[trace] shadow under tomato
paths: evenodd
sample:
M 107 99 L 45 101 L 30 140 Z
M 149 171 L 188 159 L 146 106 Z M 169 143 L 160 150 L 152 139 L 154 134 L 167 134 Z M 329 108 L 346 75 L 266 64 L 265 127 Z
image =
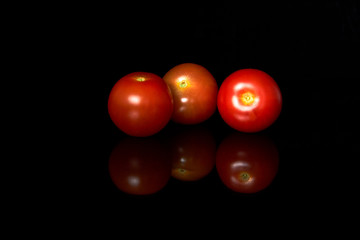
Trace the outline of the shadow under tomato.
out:
M 172 177 L 182 181 L 196 181 L 201 179 L 208 175 L 215 166 L 216 143 L 214 137 L 208 129 L 197 126 L 188 126 L 179 129 L 174 135 L 170 143 L 172 167 Z
M 269 186 L 277 174 L 279 161 L 279 155 L 276 146 L 273 141 L 266 137 L 261 135 L 255 135 L 240 133 L 236 132 L 225 138 L 219 145 L 216 155 L 216 168 L 219 176 L 224 185 L 235 192 L 246 193 L 253 193 L 261 191 Z
M 110 155 L 108 166 L 111 179 L 118 189 L 128 194 L 141 195 L 146 195 L 155 193 L 161 190 L 167 183 L 171 175 L 171 163 L 169 160 L 169 156 L 163 145 L 155 139 L 151 138 L 143 138 L 127 137 L 117 144 Z

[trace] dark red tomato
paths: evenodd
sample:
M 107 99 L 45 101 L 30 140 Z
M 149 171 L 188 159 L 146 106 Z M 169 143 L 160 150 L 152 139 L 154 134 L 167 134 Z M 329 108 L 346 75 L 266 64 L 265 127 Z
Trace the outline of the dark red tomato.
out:
M 199 65 L 191 63 L 185 63 L 176 66 L 167 72 L 163 78 L 170 88 L 174 99 L 174 111 L 171 119 L 175 122 L 183 124 L 196 124 L 206 120 L 216 111 L 216 100 L 218 88 L 216 81 L 210 72 L 205 68 Z
M 282 105 L 282 96 L 279 87 L 272 77 L 262 71 L 254 69 L 243 69 L 235 72 L 228 76 L 221 85 L 218 95 L 217 102 L 218 109 L 221 116 L 226 123 L 233 128 L 239 131 L 246 132 L 257 132 L 265 129 L 272 125 L 278 117 L 281 111 Z
M 192 128 L 180 129 L 179 133 L 174 135 L 171 144 L 172 173 L 172 176 L 177 179 L 184 181 L 196 181 L 208 175 L 214 167 L 215 163 L 216 145 L 213 135 L 206 129 L 198 127 Z
M 108 101 L 108 111 L 111 119 L 118 128 L 127 134 L 133 136 L 143 137 L 152 135 L 164 128 L 171 118 L 173 107 L 173 102 L 170 90 L 164 81 L 158 76 L 152 73 L 136 72 L 127 75 L 122 78 L 115 84 L 110 93 Z
M 128 137 L 130 138 L 123 139 L 113 150 L 110 156 L 109 163 L 109 173 L 112 180 L 118 189 L 129 194 L 142 195 L 152 194 L 157 192 L 165 186 L 170 178 L 171 174 L 171 162 L 162 144 L 151 138 L 136 138 Z
M 220 178 L 227 187 L 234 191 L 244 193 L 254 193 L 264 189 L 272 182 L 278 170 L 279 159 L 277 149 L 274 143 L 269 139 L 263 136 L 249 135 L 242 133 L 234 133 L 222 141 L 216 153 L 216 168 Z

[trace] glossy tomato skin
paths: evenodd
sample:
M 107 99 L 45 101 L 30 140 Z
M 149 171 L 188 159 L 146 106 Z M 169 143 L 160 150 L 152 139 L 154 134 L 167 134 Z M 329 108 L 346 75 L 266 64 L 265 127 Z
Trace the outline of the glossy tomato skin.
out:
M 165 187 L 171 175 L 171 162 L 167 151 L 162 143 L 151 137 L 147 138 L 141 138 L 127 137 L 121 140 L 114 148 L 109 158 L 108 167 L 110 176 L 112 181 L 118 189 L 126 193 L 134 195 L 144 195 L 153 194 L 159 191 Z
M 216 103 L 218 87 L 216 82 L 213 76 L 207 69 L 200 65 L 192 63 L 185 63 L 178 65 L 168 71 L 163 78 L 170 88 L 174 99 L 174 109 L 172 119 L 175 122 L 183 124 L 196 124 L 205 121 L 211 116 L 212 116 L 216 109 Z
M 238 131 L 247 132 L 257 132 L 265 129 L 274 123 L 280 114 L 282 106 L 282 96 L 279 87 L 273 78 L 263 71 L 255 69 L 243 69 L 235 72 L 228 76 L 221 85 L 218 93 L 217 104 L 220 115 L 227 124 Z
M 117 127 L 128 135 L 140 137 L 144 137 L 152 135 L 164 128 L 171 118 L 173 107 L 173 102 L 170 90 L 162 78 L 154 74 L 142 72 L 135 72 L 127 75 L 120 79 L 113 87 L 110 93 L 108 101 L 108 111 L 111 119 Z
M 208 175 L 215 166 L 216 143 L 214 137 L 207 128 L 203 128 L 198 125 L 186 126 L 184 129 L 180 128 L 178 132 L 174 134 L 170 146 L 171 152 L 170 154 L 172 162 L 172 176 L 177 179 L 183 181 L 196 181 L 201 179 Z
M 219 146 L 216 155 L 216 168 L 220 178 L 224 185 L 235 192 L 246 193 L 256 193 L 268 187 L 276 176 L 278 170 L 279 160 L 279 155 L 275 144 L 268 138 L 264 136 L 250 135 L 243 133 L 236 132 L 223 140 Z

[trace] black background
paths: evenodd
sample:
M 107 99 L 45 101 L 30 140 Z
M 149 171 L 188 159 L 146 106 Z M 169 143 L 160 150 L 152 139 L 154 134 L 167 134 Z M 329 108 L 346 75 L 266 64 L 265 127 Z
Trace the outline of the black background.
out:
M 250 3 L 227 4 L 223 3 L 207 3 L 203 5 L 185 2 L 155 4 L 143 3 L 112 6 L 84 5 L 73 10 L 66 36 L 59 36 L 64 42 L 65 55 L 69 53 L 67 67 L 76 71 L 72 76 L 70 86 L 80 86 L 73 92 L 80 97 L 80 101 L 73 105 L 74 111 L 71 120 L 75 126 L 73 147 L 77 153 L 68 161 L 75 180 L 71 184 L 74 189 L 73 195 L 65 198 L 70 204 L 89 213 L 94 211 L 115 216 L 119 213 L 132 217 L 161 210 L 165 213 L 197 216 L 204 213 L 249 212 L 256 210 L 299 214 L 310 207 L 318 213 L 331 215 L 326 204 L 330 203 L 334 212 L 346 212 L 346 204 L 339 205 L 337 201 L 345 199 L 346 203 L 352 202 L 354 190 L 350 183 L 357 177 L 350 173 L 359 152 L 359 140 L 356 139 L 359 119 L 356 114 L 359 95 L 353 84 L 360 80 L 359 67 L 359 32 L 359 5 L 357 1 L 329 1 L 325 3 L 303 1 L 296 3 L 265 3 L 254 1 Z M 279 119 L 270 127 L 261 133 L 270 137 L 277 145 L 280 156 L 279 172 L 271 185 L 261 192 L 252 195 L 236 194 L 222 185 L 215 168 L 208 176 L 198 182 L 186 183 L 173 179 L 158 193 L 143 197 L 129 196 L 117 189 L 109 177 L 107 166 L 112 149 L 125 135 L 113 125 L 107 113 L 107 98 L 112 87 L 122 76 L 135 71 L 151 72 L 162 76 L 175 65 L 187 62 L 197 63 L 207 68 L 213 75 L 220 87 L 223 80 L 234 71 L 245 68 L 255 68 L 265 71 L 275 79 L 283 93 L 283 108 Z M 201 125 L 210 130 L 219 145 L 223 138 L 234 131 L 224 123 L 217 111 L 212 117 Z M 171 122 L 158 136 L 165 138 L 180 126 Z M 67 20 L 66 13 L 61 19 Z

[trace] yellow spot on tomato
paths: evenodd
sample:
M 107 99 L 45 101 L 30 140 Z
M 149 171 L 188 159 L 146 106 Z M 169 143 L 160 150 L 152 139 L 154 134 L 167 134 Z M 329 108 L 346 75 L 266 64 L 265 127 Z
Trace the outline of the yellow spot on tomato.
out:
M 255 94 L 254 94 L 250 92 L 244 92 L 246 93 L 242 93 L 240 97 L 240 100 L 243 104 L 248 106 L 249 105 L 253 104 L 255 100 L 256 97 Z

